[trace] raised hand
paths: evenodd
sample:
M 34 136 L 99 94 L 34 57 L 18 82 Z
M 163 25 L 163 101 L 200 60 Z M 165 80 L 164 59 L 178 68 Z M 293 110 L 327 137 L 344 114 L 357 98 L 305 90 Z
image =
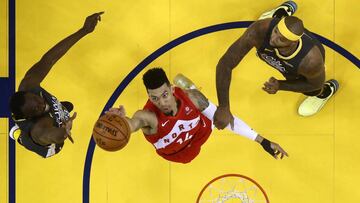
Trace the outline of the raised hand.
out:
M 84 33 L 89 33 L 93 32 L 99 20 L 100 22 L 101 20 L 101 15 L 105 12 L 97 12 L 99 13 L 95 13 L 87 17 L 82 28 L 81 29 L 86 32 Z
M 109 114 L 111 114 L 116 115 L 121 117 L 125 117 L 126 116 L 126 112 L 125 111 L 124 106 L 120 105 L 119 108 L 111 108 L 107 111 L 104 113 Z

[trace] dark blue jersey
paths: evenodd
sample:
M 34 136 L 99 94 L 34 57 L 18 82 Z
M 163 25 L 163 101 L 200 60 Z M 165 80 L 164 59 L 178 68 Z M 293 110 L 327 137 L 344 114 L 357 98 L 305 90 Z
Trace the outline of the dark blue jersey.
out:
M 273 30 L 280 20 L 279 18 L 274 18 L 271 22 L 266 34 L 264 41 L 261 47 L 257 50 L 257 54 L 259 58 L 282 73 L 286 79 L 298 79 L 304 77 L 300 75 L 299 76 L 298 71 L 299 65 L 303 59 L 314 46 L 316 46 L 320 49 L 324 62 L 325 60 L 325 52 L 324 48 L 321 44 L 309 31 L 305 29 L 304 33 L 300 39 L 297 47 L 294 53 L 289 56 L 282 56 L 277 48 L 270 46 L 270 38 Z
M 53 155 L 57 153 L 61 150 L 64 143 L 58 144 L 52 144 L 45 146 L 38 144 L 32 139 L 31 135 L 31 131 L 34 125 L 39 118 L 43 118 L 45 116 L 52 118 L 54 127 L 61 127 L 64 122 L 70 118 L 70 113 L 68 112 L 72 110 L 71 102 L 66 108 L 61 102 L 59 102 L 57 98 L 42 88 L 41 87 L 37 87 L 30 90 L 29 91 L 44 98 L 45 102 L 50 106 L 50 111 L 36 118 L 28 119 L 18 118 L 14 118 L 15 123 L 20 127 L 21 133 L 18 139 L 19 143 L 29 150 L 34 152 L 45 158 Z

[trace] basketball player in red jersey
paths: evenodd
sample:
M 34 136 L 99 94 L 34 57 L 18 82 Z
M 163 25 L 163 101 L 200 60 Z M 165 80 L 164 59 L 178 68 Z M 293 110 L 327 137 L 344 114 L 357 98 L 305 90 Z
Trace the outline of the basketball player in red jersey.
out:
M 212 131 L 212 119 L 217 107 L 209 101 L 201 92 L 196 89 L 182 89 L 178 87 L 171 86 L 169 81 L 163 69 L 159 68 L 154 68 L 147 71 L 143 76 L 143 81 L 147 91 L 149 98 L 143 109 L 136 112 L 131 119 L 126 117 L 132 132 L 142 129 L 146 139 L 155 147 L 157 153 L 167 160 L 175 162 L 184 163 L 190 162 L 200 153 L 201 147 L 207 140 Z M 235 117 L 235 124 L 233 130 L 236 133 L 244 136 L 261 144 L 265 150 L 275 158 L 289 156 L 279 145 L 264 138 L 254 131 L 246 123 Z M 115 114 L 120 116 L 125 117 L 125 110 L 123 106 L 119 108 L 111 108 L 107 113 Z M 183 83 L 185 78 L 181 78 Z

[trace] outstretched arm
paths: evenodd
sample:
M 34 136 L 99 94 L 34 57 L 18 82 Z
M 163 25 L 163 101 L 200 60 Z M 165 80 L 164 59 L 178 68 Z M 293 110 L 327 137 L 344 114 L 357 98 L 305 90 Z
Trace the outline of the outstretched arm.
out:
M 132 117 L 133 118 L 126 117 L 126 113 L 124 108 L 125 107 L 121 106 L 118 108 L 114 108 L 108 109 L 110 110 L 104 113 L 113 114 L 122 117 L 126 118 L 127 121 L 130 127 L 132 133 L 135 132 L 140 129 L 143 129 L 144 133 L 149 134 L 154 134 L 150 132 L 155 129 L 156 131 L 157 123 L 157 119 L 155 114 L 149 111 L 144 110 L 140 110 L 136 111 Z
M 215 115 L 214 119 L 214 123 L 217 128 L 222 129 L 226 127 L 230 122 L 233 126 L 233 121 L 232 116 L 230 111 L 229 92 L 230 85 L 231 81 L 232 70 L 237 66 L 247 53 L 254 47 L 259 48 L 265 36 L 265 31 L 269 23 L 269 20 L 261 20 L 253 23 L 245 32 L 240 38 L 233 43 L 219 61 L 216 68 L 216 87 L 219 107 Z
M 49 72 L 55 63 L 77 42 L 86 35 L 92 32 L 97 24 L 98 21 L 100 21 L 100 16 L 104 12 L 99 12 L 87 17 L 83 26 L 81 29 L 67 37 L 61 41 L 53 47 L 46 53 L 42 57 L 39 61 L 28 70 L 20 84 L 19 89 L 21 91 L 25 91 L 32 88 L 40 85 L 40 84 Z
M 280 157 L 281 160 L 284 156 L 289 156 L 287 152 L 278 144 L 274 142 L 270 141 L 258 134 L 255 140 L 257 142 L 262 145 L 263 149 L 271 155 L 276 159 L 277 159 Z
M 289 156 L 281 147 L 281 146 L 274 142 L 272 142 L 261 136 L 243 121 L 239 118 L 235 116 L 234 119 L 234 126 L 227 125 L 226 128 L 234 132 L 235 134 L 243 136 L 247 138 L 255 141 L 262 145 L 265 151 L 277 159 L 279 155 L 281 159 L 285 156 Z M 193 103 L 208 119 L 212 120 L 217 107 L 204 96 L 199 90 L 195 89 L 191 89 L 189 90 L 185 90 L 190 99 Z

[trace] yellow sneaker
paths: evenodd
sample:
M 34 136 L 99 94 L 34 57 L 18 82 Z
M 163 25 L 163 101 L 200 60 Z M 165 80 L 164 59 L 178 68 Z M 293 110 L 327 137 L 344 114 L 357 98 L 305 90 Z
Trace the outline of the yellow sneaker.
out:
M 268 18 L 275 18 L 273 17 L 281 18 L 292 15 L 296 12 L 297 8 L 297 4 L 293 1 L 287 1 L 282 4 L 274 9 L 266 12 L 261 15 L 258 20 L 260 20 Z
M 324 84 L 330 86 L 331 92 L 329 96 L 325 98 L 320 98 L 316 96 L 310 96 L 305 99 L 301 104 L 298 109 L 298 114 L 302 116 L 311 116 L 319 112 L 329 99 L 335 94 L 339 87 L 339 83 L 336 80 L 332 79 L 328 81 Z
M 188 78 L 182 74 L 178 74 L 174 77 L 173 82 L 174 84 L 179 87 L 183 89 L 198 89 L 192 81 Z

